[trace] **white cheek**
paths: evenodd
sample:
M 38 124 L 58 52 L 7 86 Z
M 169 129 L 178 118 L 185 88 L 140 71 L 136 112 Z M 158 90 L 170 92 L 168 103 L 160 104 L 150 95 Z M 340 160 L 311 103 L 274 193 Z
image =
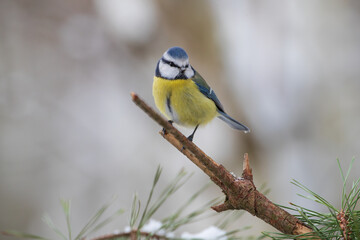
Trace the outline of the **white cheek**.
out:
M 185 72 L 185 76 L 188 78 L 192 78 L 194 75 L 194 70 L 193 72 L 192 68 L 187 68 Z
M 162 77 L 170 79 L 174 79 L 179 73 L 179 69 L 175 67 L 172 67 L 167 64 L 160 62 L 159 66 L 159 70 Z

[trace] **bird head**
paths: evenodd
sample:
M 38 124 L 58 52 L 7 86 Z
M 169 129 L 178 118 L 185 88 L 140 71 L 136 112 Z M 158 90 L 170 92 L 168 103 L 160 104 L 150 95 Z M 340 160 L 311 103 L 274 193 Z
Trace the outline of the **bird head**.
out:
M 195 73 L 194 69 L 193 69 L 189 63 L 189 58 L 185 50 L 179 47 L 171 47 L 165 52 L 160 60 L 159 60 L 156 71 L 156 76 L 172 80 L 177 79 L 188 79 L 193 77 Z

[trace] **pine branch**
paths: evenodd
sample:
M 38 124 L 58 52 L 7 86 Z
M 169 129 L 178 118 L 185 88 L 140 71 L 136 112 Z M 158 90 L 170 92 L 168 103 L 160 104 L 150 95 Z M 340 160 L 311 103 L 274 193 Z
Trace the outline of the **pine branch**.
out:
M 166 240 L 169 239 L 165 236 L 162 236 L 145 232 L 141 232 L 136 230 L 132 230 L 132 231 L 125 233 L 111 234 L 105 235 L 91 239 L 94 240 L 108 240 L 124 238 L 128 238 L 132 240 L 134 239 L 135 240 L 139 238 L 137 237 L 143 236 L 141 237 L 146 237 L 150 239 L 162 240 Z
M 308 238 L 312 235 L 312 239 L 318 239 L 312 234 L 313 230 L 307 226 L 294 216 L 283 209 L 277 206 L 273 203 L 257 190 L 253 182 L 253 177 L 249 163 L 249 159 L 247 153 L 245 156 L 242 178 L 238 178 L 208 156 L 193 143 L 189 140 L 173 126 L 150 107 L 141 99 L 135 93 L 131 93 L 132 99 L 136 105 L 140 107 L 151 118 L 163 127 L 165 131 L 159 132 L 163 137 L 187 157 L 206 174 L 210 177 L 211 180 L 221 188 L 226 196 L 225 202 L 220 205 L 212 207 L 215 211 L 220 212 L 227 210 L 234 209 L 245 210 L 263 220 L 282 232 L 287 234 L 298 235 L 304 234 L 304 238 Z

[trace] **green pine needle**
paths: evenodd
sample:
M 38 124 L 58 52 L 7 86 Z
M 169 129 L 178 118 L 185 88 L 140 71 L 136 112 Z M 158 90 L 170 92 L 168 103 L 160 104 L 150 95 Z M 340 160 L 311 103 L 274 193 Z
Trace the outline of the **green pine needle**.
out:
M 183 222 L 185 225 L 185 221 L 182 219 L 180 219 L 181 214 L 185 211 L 188 206 L 190 206 L 193 201 L 203 192 L 209 187 L 209 184 L 206 184 L 206 185 L 196 192 L 181 206 L 179 208 L 175 213 L 167 217 L 162 220 L 163 226 L 163 228 L 169 231 L 174 231 L 178 228 L 177 227 L 181 226 L 180 222 Z M 210 206 L 207 206 L 207 210 L 208 208 Z M 189 221 L 191 220 L 189 219 L 188 219 Z
M 297 217 L 303 222 L 313 229 L 317 236 L 323 239 L 345 239 L 344 233 L 347 239 L 358 240 L 360 239 L 360 211 L 355 209 L 360 198 L 360 178 L 353 182 L 350 190 L 347 194 L 347 184 L 354 161 L 353 158 L 345 175 L 340 163 L 341 162 L 337 159 L 338 164 L 342 181 L 343 181 L 343 187 L 341 195 L 342 205 L 342 209 L 337 209 L 326 200 L 318 194 L 317 194 L 294 179 L 292 183 L 309 194 L 309 196 L 305 196 L 300 194 L 297 195 L 316 202 L 328 208 L 328 213 L 322 213 L 299 206 L 295 204 L 290 204 L 294 207 L 290 207 L 280 206 L 286 209 L 294 211 L 298 213 Z M 281 233 L 262 233 L 266 236 L 275 239 L 292 239 L 300 236 L 289 235 Z M 308 236 L 308 239 L 317 238 Z M 342 222 L 338 221 L 342 216 Z
M 162 221 L 163 225 L 162 229 L 164 229 L 170 232 L 174 231 L 180 227 L 185 226 L 185 225 L 199 221 L 203 219 L 206 219 L 218 213 L 212 212 L 210 214 L 204 215 L 205 212 L 209 211 L 209 210 L 212 205 L 219 204 L 219 199 L 215 199 L 206 203 L 201 207 L 200 208 L 182 216 L 179 216 L 184 212 L 176 213 L 167 218 Z
M 141 208 L 141 203 L 136 194 L 134 195 L 130 214 L 130 225 L 131 229 L 137 229 L 139 235 L 141 229 L 163 205 L 169 197 L 173 196 L 188 180 L 192 175 L 187 173 L 182 169 L 171 182 L 163 189 L 157 197 L 155 197 L 155 189 L 159 181 L 162 169 L 158 166 L 152 185 L 144 210 L 140 214 Z M 222 202 L 219 198 L 209 201 L 199 208 L 186 214 L 184 213 L 190 205 L 208 188 L 209 184 L 200 189 L 191 196 L 172 214 L 162 220 L 162 227 L 158 230 L 162 230 L 168 233 L 176 230 L 180 227 L 203 219 L 207 219 L 215 215 L 220 216 L 222 215 L 224 220 L 219 223 L 219 228 L 224 229 L 228 227 L 231 222 L 235 221 L 242 215 L 243 211 L 236 211 L 241 214 L 235 214 L 230 217 L 230 212 L 218 214 L 209 208 Z M 71 208 L 71 202 L 67 200 L 60 200 L 62 209 L 64 213 L 67 229 L 66 235 L 57 227 L 48 215 L 44 215 L 43 220 L 58 236 L 62 240 L 80 240 L 97 231 L 113 220 L 124 212 L 121 208 L 109 216 L 104 218 L 105 213 L 115 199 L 110 202 L 105 204 L 98 210 L 94 214 L 76 236 L 74 239 L 70 220 Z M 7 231 L 2 233 L 11 236 L 21 238 L 25 238 L 39 240 L 50 240 L 43 237 L 30 234 L 13 231 Z M 238 237 L 235 235 L 239 232 L 248 229 L 249 227 L 242 228 L 226 232 L 225 236 L 229 239 L 249 239 L 251 238 Z M 147 233 L 149 234 L 141 239 L 153 239 L 153 233 Z M 137 236 L 140 240 L 140 235 Z
M 102 221 L 93 227 L 94 228 L 87 233 L 90 234 L 91 234 L 97 231 L 105 226 L 111 222 L 112 222 L 118 217 L 124 213 L 124 210 L 122 209 L 117 210 L 114 214 L 113 214 Z
M 69 200 L 60 200 L 62 206 L 66 219 L 67 226 L 68 232 L 69 240 L 72 240 L 71 232 L 70 215 L 70 209 L 71 205 Z
M 137 229 L 141 229 L 144 225 L 144 224 L 150 220 L 150 219 L 155 213 L 171 195 L 173 195 L 180 187 L 184 185 L 191 175 L 186 178 L 185 179 L 186 173 L 184 170 L 181 170 L 174 179 L 162 192 L 157 200 L 151 205 L 149 209 L 145 208 L 144 213 L 143 211 L 143 216 L 140 221 Z
M 99 225 L 96 225 L 99 220 L 103 215 L 108 208 L 112 205 L 115 200 L 115 197 L 114 199 L 110 201 L 111 202 L 105 204 L 97 211 L 96 212 L 85 225 L 79 233 L 75 238 L 75 240 L 79 240 L 83 238 L 85 238 L 83 237 L 91 232 L 95 232 L 92 230 L 98 226 Z
M 162 170 L 160 166 L 158 166 L 154 179 L 150 193 L 148 197 L 148 199 L 146 205 L 139 223 L 139 229 L 143 226 L 148 219 L 147 218 L 147 212 L 150 202 L 152 198 L 153 192 L 157 184 L 161 174 Z
M 130 228 L 133 229 L 139 216 L 141 204 L 138 198 L 136 193 L 133 198 L 133 200 L 131 209 L 130 224 Z
M 62 239 L 67 240 L 67 238 L 61 231 L 53 222 L 49 215 L 45 214 L 42 218 L 42 219 L 56 234 L 62 238 Z
M 13 230 L 9 230 L 7 231 L 3 231 L 2 234 L 9 236 L 20 238 L 27 239 L 44 240 L 48 240 L 50 239 L 44 238 L 40 236 L 24 233 L 17 231 Z
M 237 219 L 238 219 L 245 214 L 245 211 L 230 211 L 228 215 L 220 219 L 215 225 L 219 227 L 220 229 L 224 229 L 229 228 L 231 224 L 235 223 Z

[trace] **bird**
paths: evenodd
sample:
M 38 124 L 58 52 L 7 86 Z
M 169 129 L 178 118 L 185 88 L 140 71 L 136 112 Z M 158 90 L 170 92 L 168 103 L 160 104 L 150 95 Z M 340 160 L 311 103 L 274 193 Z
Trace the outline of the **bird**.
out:
M 159 60 L 157 64 L 153 81 L 153 87 L 152 91 L 156 107 L 168 120 L 171 124 L 175 123 L 182 126 L 189 127 L 195 127 L 191 135 L 188 136 L 188 140 L 193 141 L 194 135 L 200 125 L 204 125 L 208 123 L 217 116 L 231 127 L 246 133 L 251 130 L 241 123 L 229 116 L 225 111 L 221 103 L 213 90 L 199 73 L 190 65 L 188 55 L 183 48 L 175 46 L 168 49 Z

